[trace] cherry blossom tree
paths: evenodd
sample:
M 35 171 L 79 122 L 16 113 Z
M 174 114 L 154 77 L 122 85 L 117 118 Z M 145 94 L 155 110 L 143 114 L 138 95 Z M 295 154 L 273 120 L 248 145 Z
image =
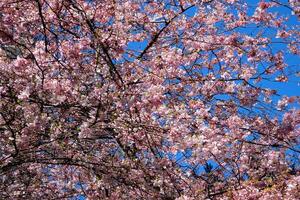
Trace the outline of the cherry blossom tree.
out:
M 166 200 L 221 199 L 298 199 L 300 195 L 299 147 L 300 121 L 299 98 L 295 90 L 295 95 L 289 95 L 276 90 L 273 85 L 283 85 L 288 90 L 297 88 L 288 86 L 299 80 L 300 33 L 298 24 L 300 8 L 298 0 L 284 1 L 280 0 L 262 1 L 257 2 L 232 0 L 22 0 L 0 0 L 0 199 L 162 199 Z

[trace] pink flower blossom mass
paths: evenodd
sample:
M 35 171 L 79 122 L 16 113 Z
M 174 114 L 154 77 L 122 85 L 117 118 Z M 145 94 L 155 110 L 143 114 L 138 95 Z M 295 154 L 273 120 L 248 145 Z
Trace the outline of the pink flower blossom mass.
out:
M 0 0 L 0 199 L 10 200 L 27 199 L 101 199 L 220 200 L 297 200 L 300 196 L 300 117 L 299 77 L 300 33 L 299 28 L 300 6 L 299 1 L 265 0 L 257 1 L 223 0 Z

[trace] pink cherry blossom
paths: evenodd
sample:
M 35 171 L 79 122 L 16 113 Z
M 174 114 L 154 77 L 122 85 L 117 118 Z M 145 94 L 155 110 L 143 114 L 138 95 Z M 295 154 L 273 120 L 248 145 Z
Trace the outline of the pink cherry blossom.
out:
M 208 0 L 148 1 L 43 0 L 25 1 L 1 0 L 0 5 L 0 199 L 137 199 L 170 199 L 175 200 L 220 199 L 254 200 L 281 199 L 294 200 L 300 197 L 299 144 L 300 125 L 299 97 L 296 92 L 291 97 L 279 90 L 295 82 L 299 74 L 297 63 L 291 63 L 290 57 L 300 56 L 299 43 L 299 28 L 293 23 L 299 15 L 298 1 L 283 2 L 262 0 L 257 3 L 233 0 L 215 1 Z M 283 87 L 270 88 L 273 82 Z

